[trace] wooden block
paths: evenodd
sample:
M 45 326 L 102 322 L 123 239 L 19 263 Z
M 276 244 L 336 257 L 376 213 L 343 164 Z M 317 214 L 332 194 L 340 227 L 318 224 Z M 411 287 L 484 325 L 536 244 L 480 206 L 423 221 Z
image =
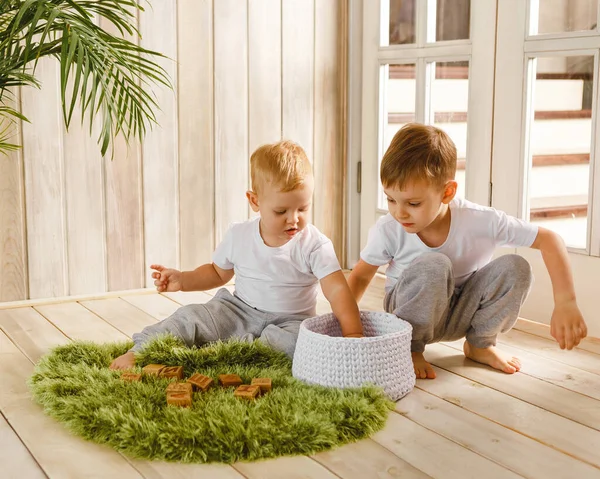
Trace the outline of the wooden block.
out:
M 220 382 L 223 387 L 236 387 L 242 385 L 243 383 L 242 379 L 236 374 L 227 374 L 223 375 L 219 375 L 219 380 Z
M 234 396 L 250 400 L 254 399 L 258 396 L 260 391 L 260 387 L 256 385 L 241 385 L 234 391 Z
M 167 394 L 167 395 L 171 393 L 187 393 L 191 395 L 193 391 L 193 389 L 192 384 L 187 383 L 173 382 L 168 385 L 166 390 Z
M 256 385 L 260 387 L 261 394 L 263 394 L 272 390 L 272 382 L 271 378 L 253 378 L 251 382 L 251 385 Z
M 141 374 L 126 372 L 121 375 L 121 379 L 124 381 L 132 382 L 141 381 L 142 376 Z
M 191 393 L 183 392 L 171 392 L 167 394 L 167 404 L 170 405 L 184 407 L 190 407 L 192 404 L 192 397 Z
M 150 364 L 146 366 L 142 369 L 143 374 L 152 375 L 158 376 L 160 373 L 165 367 L 164 365 L 156 364 Z
M 183 379 L 183 366 L 173 366 L 169 367 L 165 367 L 160 371 L 159 375 L 160 377 L 169 378 L 176 378 L 180 380 Z
M 213 379 L 207 376 L 197 373 L 194 374 L 186 381 L 195 387 L 196 390 L 201 390 L 205 392 L 211 387 L 213 383 Z

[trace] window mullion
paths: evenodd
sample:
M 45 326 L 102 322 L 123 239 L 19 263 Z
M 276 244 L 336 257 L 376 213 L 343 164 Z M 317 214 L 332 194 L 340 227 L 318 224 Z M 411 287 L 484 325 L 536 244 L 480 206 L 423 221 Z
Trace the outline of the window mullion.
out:
M 539 0 L 529 0 L 527 3 L 527 24 L 526 39 L 532 36 L 538 34 L 539 24 Z
M 437 0 L 427 0 L 427 2 L 419 2 L 426 5 L 425 9 L 426 8 L 425 12 L 426 22 L 425 37 L 426 43 L 432 43 L 436 42 L 436 35 L 437 13 Z
M 428 116 L 426 109 L 427 105 L 428 86 L 427 85 L 427 64 L 425 58 L 418 58 L 416 65 L 416 73 L 415 120 L 419 123 L 425 123 Z
M 427 1 L 416 1 L 416 43 L 417 47 L 423 47 L 427 42 L 427 29 L 428 25 L 427 18 Z

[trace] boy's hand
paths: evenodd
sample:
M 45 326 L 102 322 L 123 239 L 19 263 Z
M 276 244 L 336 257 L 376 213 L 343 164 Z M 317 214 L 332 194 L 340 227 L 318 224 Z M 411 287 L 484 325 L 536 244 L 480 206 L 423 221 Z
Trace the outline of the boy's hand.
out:
M 556 339 L 559 344 L 561 349 L 566 349 L 570 350 L 579 344 L 581 340 L 587 336 L 587 327 L 575 300 L 570 300 L 556 304 L 551 319 L 551 335 Z
M 350 334 L 344 335 L 345 338 L 362 338 L 364 337 L 362 333 L 354 333 Z
M 182 274 L 180 270 L 166 268 L 161 265 L 151 265 L 151 268 L 157 272 L 152 273 L 152 277 L 155 281 L 154 282 L 158 292 L 174 292 L 182 290 Z
M 133 351 L 129 351 L 115 359 L 108 368 L 115 370 L 124 370 L 133 368 L 135 364 L 135 359 Z
M 363 329 L 357 304 L 349 288 L 341 269 L 323 278 L 320 281 L 323 293 L 331 305 L 332 311 L 339 322 L 342 330 L 343 337 L 363 337 Z

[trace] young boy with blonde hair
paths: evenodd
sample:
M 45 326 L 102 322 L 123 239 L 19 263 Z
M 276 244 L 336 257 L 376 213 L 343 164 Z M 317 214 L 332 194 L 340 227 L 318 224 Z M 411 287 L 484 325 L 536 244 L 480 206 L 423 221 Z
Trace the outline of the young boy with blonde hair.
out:
M 113 361 L 111 369 L 126 369 L 135 365 L 134 353 L 155 335 L 169 332 L 180 338 L 189 346 L 235 337 L 250 340 L 257 338 L 268 345 L 292 357 L 301 321 L 316 314 L 317 282 L 321 284 L 322 289 L 341 325 L 342 333 L 345 337 L 362 337 L 362 326 L 357 305 L 349 289 L 330 240 L 307 220 L 312 201 L 314 183 L 311 165 L 303 149 L 291 140 L 260 146 L 251 156 L 251 176 L 252 190 L 246 193 L 250 207 L 261 216 L 231 226 L 213 254 L 212 262 L 201 266 L 193 271 L 181 271 L 152 264 L 154 282 L 159 292 L 186 291 L 201 291 L 223 286 L 236 275 L 234 294 L 223 288 L 208 303 L 184 306 L 162 322 L 147 327 L 133 335 L 134 346 L 131 350 Z
M 504 353 L 495 348 L 497 335 L 512 328 L 532 283 L 531 267 L 523 257 L 511 253 L 491 260 L 496 247 L 528 247 L 540 249 L 553 285 L 555 306 L 551 322 L 551 332 L 562 348 L 573 349 L 588 332 L 576 301 L 571 270 L 564 242 L 556 233 L 510 216 L 500 211 L 456 198 L 457 184 L 455 177 L 457 157 L 455 145 L 445 132 L 432 126 L 408 124 L 397 132 L 382 160 L 380 174 L 390 213 L 378 220 L 371 230 L 360 260 L 349 276 L 348 282 L 355 297 L 359 301 L 379 266 L 387 264 L 384 306 L 386 310 L 411 323 L 413 330 L 411 348 L 416 377 L 435 379 L 435 371 L 422 355 L 427 344 L 466 337 L 464 352 L 467 357 L 507 373 L 515 373 L 521 366 L 519 359 Z

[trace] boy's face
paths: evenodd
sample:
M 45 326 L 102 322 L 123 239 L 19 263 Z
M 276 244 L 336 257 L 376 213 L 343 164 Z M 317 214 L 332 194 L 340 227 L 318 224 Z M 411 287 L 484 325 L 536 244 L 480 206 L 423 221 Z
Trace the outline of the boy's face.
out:
M 305 177 L 304 183 L 300 188 L 287 192 L 281 192 L 278 185 L 265 184 L 258 195 L 250 190 L 246 194 L 253 211 L 260 212 L 261 217 L 260 230 L 262 238 L 267 245 L 274 247 L 281 246 L 289 241 L 305 227 L 308 222 L 308 213 L 311 208 L 314 185 L 313 176 Z
M 404 228 L 409 233 L 419 233 L 433 224 L 448 203 L 453 199 L 456 193 L 457 183 L 453 180 L 448 182 L 442 187 L 432 185 L 425 181 L 410 182 L 401 190 L 397 188 L 384 188 L 388 203 L 389 212 Z

